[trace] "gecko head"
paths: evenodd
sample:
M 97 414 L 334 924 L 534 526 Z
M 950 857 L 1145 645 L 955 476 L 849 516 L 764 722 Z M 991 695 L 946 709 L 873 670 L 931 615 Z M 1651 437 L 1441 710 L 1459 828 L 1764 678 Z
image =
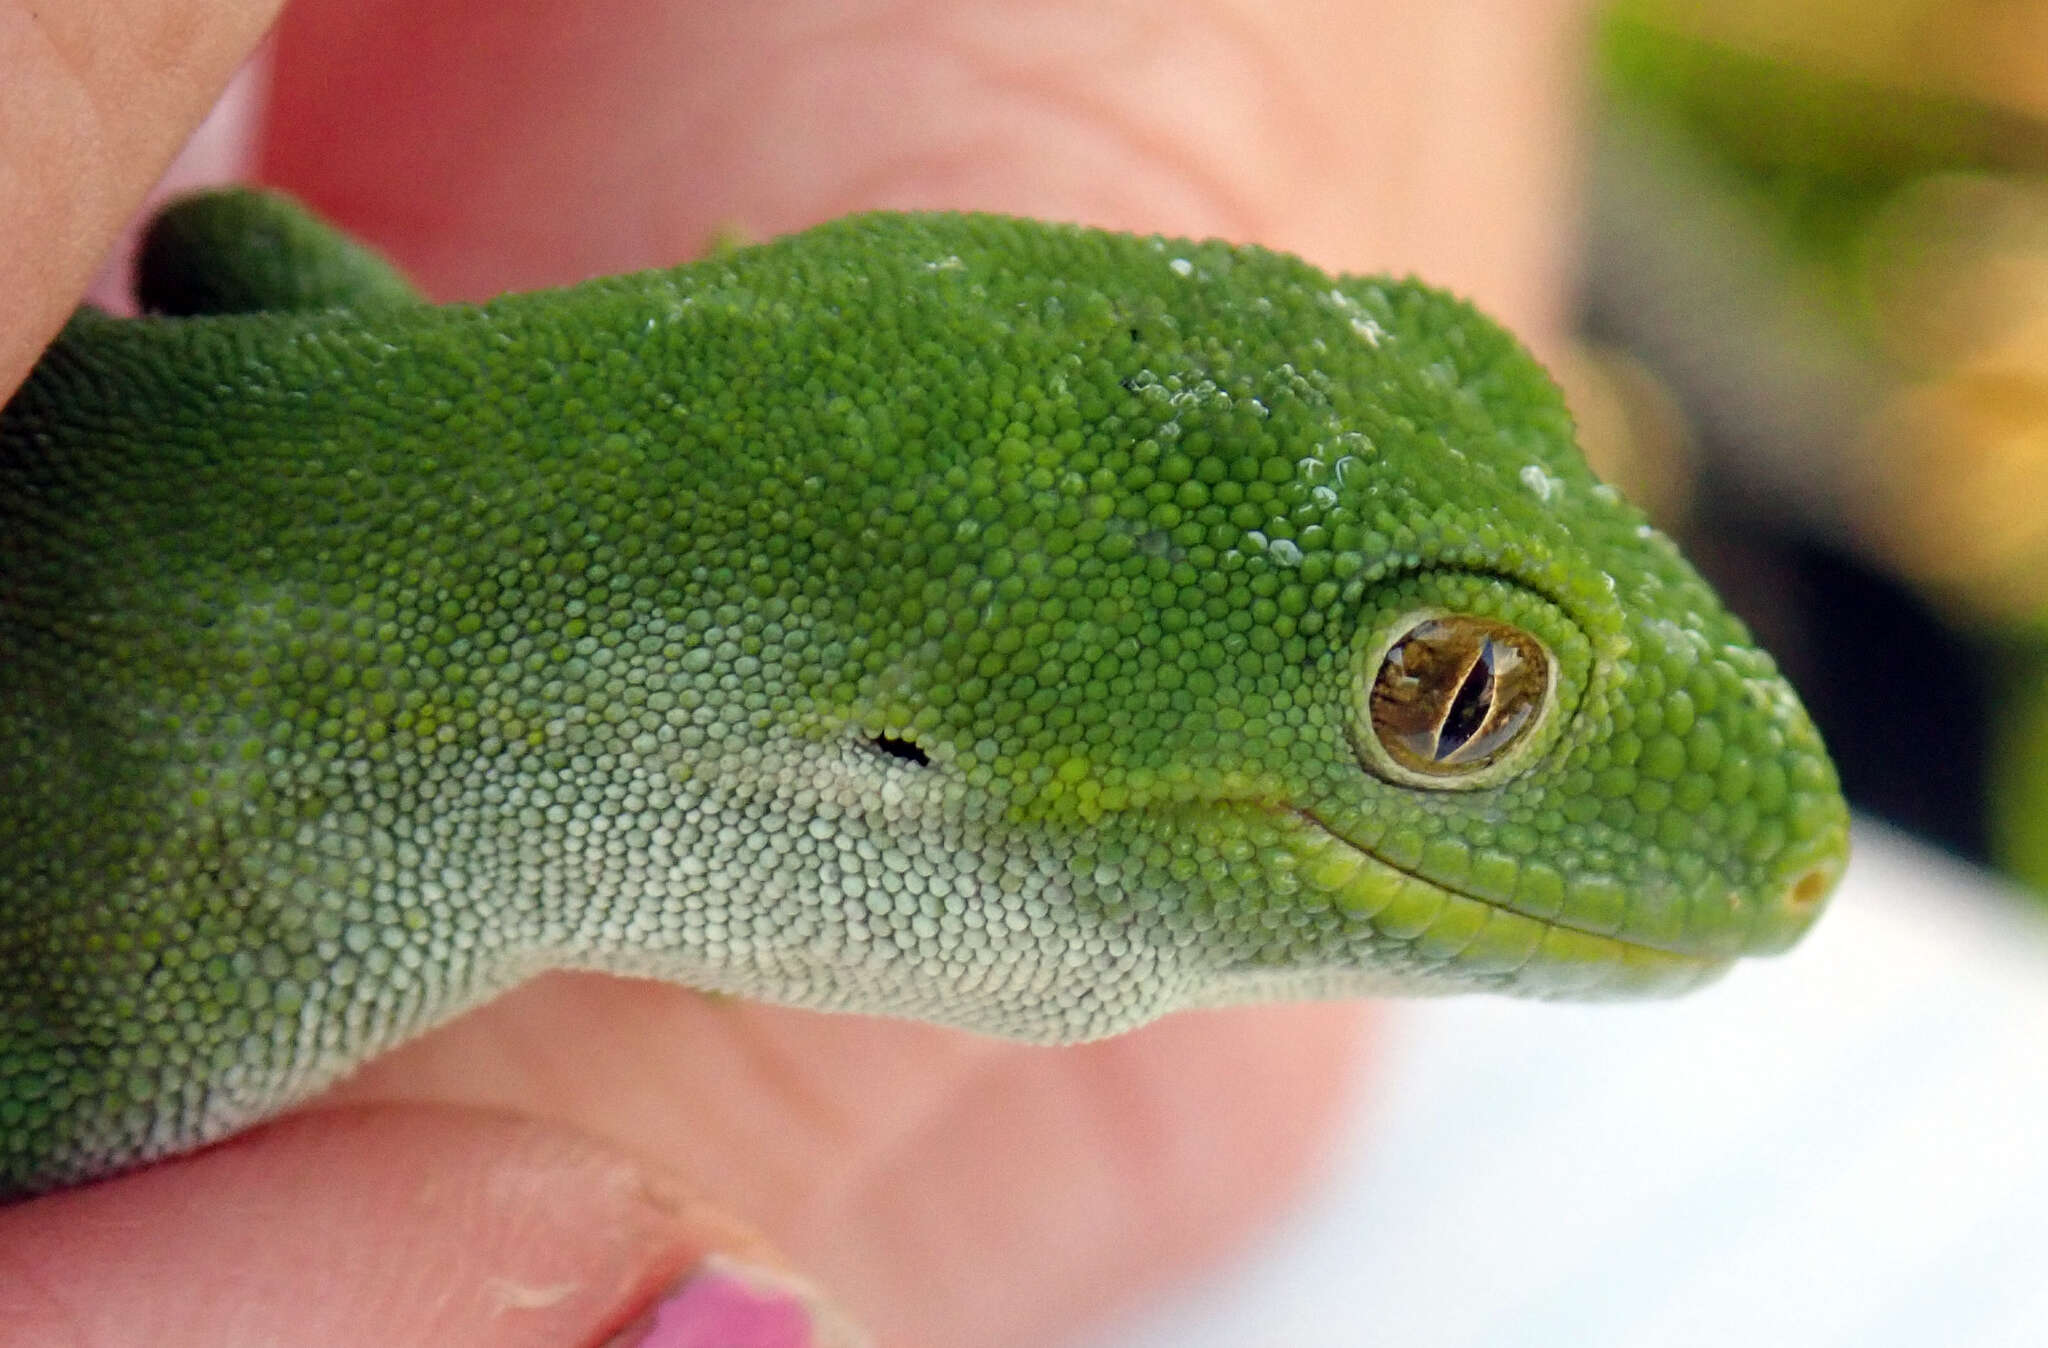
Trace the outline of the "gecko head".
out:
M 1285 318 L 1243 336 L 1227 361 L 1208 353 L 1155 371 L 1182 444 L 1251 455 L 1257 472 L 1206 536 L 1237 603 L 1211 631 L 1215 690 L 1203 715 L 1183 722 L 1174 827 L 1217 838 L 1206 910 L 1221 933 L 1203 996 L 1219 1001 L 1289 989 L 1488 988 L 1537 995 L 1626 996 L 1684 991 L 1744 956 L 1784 950 L 1813 923 L 1847 859 L 1847 810 L 1812 720 L 1770 659 L 1663 535 L 1585 467 L 1559 394 L 1541 368 L 1508 336 L 1469 307 L 1420 285 L 1373 280 L 1296 285 L 1269 276 L 1259 292 Z M 1215 478 L 1217 469 L 1189 453 L 1191 479 Z M 1221 482 L 1253 477 L 1248 464 L 1227 461 Z M 1235 397 L 1220 368 L 1246 377 Z
M 873 480 L 877 456 L 819 441 L 819 482 L 872 503 L 832 554 L 860 576 L 869 624 L 844 648 L 864 662 L 849 718 L 876 742 L 907 746 L 958 787 L 948 799 L 1001 816 L 1018 871 L 1056 864 L 1076 941 L 1145 961 L 1146 1003 L 1116 1009 L 1118 1025 L 1174 1006 L 1275 996 L 1472 988 L 1552 996 L 1642 996 L 1690 988 L 1743 956 L 1785 949 L 1813 922 L 1846 862 L 1847 812 L 1817 731 L 1775 665 L 1664 537 L 1585 467 L 1556 386 L 1514 339 L 1464 304 L 1418 283 L 1331 276 L 1261 249 L 1061 230 L 982 216 L 919 220 L 930 262 L 884 277 L 868 264 L 847 285 L 947 315 L 961 339 L 922 347 L 891 396 L 914 430 Z

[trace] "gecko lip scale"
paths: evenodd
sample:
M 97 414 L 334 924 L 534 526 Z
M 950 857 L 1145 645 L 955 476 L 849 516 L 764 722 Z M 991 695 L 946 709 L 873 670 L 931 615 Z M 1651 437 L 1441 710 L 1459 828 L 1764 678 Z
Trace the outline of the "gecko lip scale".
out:
M 1561 973 L 1574 967 L 1584 980 L 1577 990 L 1596 995 L 1605 991 L 1682 990 L 1713 979 L 1735 963 L 1735 952 L 1701 953 L 1670 949 L 1584 928 L 1558 918 L 1525 914 L 1498 902 L 1460 891 L 1395 863 L 1350 840 L 1305 808 L 1290 805 L 1277 813 L 1306 826 L 1313 858 L 1302 876 L 1342 908 L 1363 918 L 1384 934 L 1425 943 L 1446 915 L 1466 916 L 1477 928 L 1465 941 L 1444 943 L 1429 953 L 1456 963 L 1475 975 L 1512 973 L 1534 963 L 1555 964 Z M 1369 868 L 1374 884 L 1361 883 Z

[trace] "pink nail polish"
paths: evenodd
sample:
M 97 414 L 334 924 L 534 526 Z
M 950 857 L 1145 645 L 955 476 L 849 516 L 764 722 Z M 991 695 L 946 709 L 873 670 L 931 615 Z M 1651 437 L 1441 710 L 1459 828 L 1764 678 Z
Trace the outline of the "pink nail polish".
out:
M 784 1277 L 711 1255 L 645 1314 L 609 1341 L 609 1348 L 863 1348 L 869 1340 L 835 1311 L 823 1305 L 815 1292 Z

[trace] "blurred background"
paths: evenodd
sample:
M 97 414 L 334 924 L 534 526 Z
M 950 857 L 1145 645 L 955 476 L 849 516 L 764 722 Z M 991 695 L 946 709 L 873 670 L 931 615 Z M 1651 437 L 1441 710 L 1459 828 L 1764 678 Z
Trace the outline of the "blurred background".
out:
M 2048 895 L 2048 5 L 2035 0 L 1619 0 L 1601 7 L 1596 28 L 1581 344 L 1564 373 L 1597 465 L 1670 528 L 1792 673 L 1834 750 L 1853 803 L 1969 860 L 1986 861 Z

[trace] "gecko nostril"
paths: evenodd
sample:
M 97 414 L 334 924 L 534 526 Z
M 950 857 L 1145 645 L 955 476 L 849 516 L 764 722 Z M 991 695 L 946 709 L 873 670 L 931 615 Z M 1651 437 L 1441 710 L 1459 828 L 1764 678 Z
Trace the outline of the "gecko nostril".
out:
M 1834 874 L 1832 867 L 1816 866 L 1807 870 L 1791 885 L 1786 893 L 1786 904 L 1795 909 L 1804 909 L 1816 904 L 1829 893 L 1833 886 Z

